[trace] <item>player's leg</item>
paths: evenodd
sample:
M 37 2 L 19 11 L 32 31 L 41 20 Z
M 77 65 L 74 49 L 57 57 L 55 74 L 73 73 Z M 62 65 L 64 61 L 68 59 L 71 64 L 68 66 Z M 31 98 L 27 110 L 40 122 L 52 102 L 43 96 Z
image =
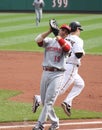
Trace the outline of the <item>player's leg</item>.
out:
M 44 103 L 45 96 L 45 89 L 44 88 L 40 88 L 40 90 L 42 94 L 43 95 L 44 95 L 43 97 L 42 95 L 42 101 L 41 100 L 41 95 L 34 95 L 33 100 L 32 110 L 35 114 L 38 108 L 42 103 L 43 100 L 43 105 Z M 45 86 L 45 82 L 43 82 L 47 80 L 45 80 L 46 76 L 43 72 L 41 80 L 41 86 Z
M 49 130 L 55 130 L 59 128 L 59 121 L 58 117 L 57 117 L 54 109 L 53 106 L 58 96 L 60 87 L 61 85 L 62 80 L 63 76 L 62 71 L 60 74 L 55 76 L 55 72 L 52 77 L 54 77 L 50 80 L 54 82 L 50 82 L 50 84 L 47 91 L 46 100 L 45 101 L 47 106 L 48 112 L 48 116 L 51 121 L 51 127 L 50 125 Z
M 64 76 L 62 88 L 60 92 L 60 94 L 63 94 L 69 87 L 74 81 L 74 77 L 76 76 L 78 69 L 76 65 L 72 64 L 66 64 L 66 70 Z M 66 112 L 69 117 L 71 114 L 71 108 L 70 104 L 69 104 L 64 101 L 62 104 L 61 103 L 63 110 L 64 108 L 65 114 Z
M 40 95 L 34 95 L 33 99 L 32 112 L 35 113 L 36 113 L 36 112 L 38 108 L 41 104 L 41 99 Z
M 42 9 L 39 9 L 38 12 L 38 18 L 39 24 L 42 18 Z
M 35 114 L 38 108 L 41 104 L 44 104 L 45 96 L 45 89 L 41 88 L 41 90 L 40 90 L 43 96 L 42 95 L 42 99 L 41 100 L 41 95 L 35 95 L 33 99 L 33 103 L 32 110 Z M 46 78 L 46 74 L 44 77 L 42 74 L 41 86 L 45 86 L 45 82 L 43 81 L 47 81 L 43 78 Z M 43 101 L 43 102 L 42 103 L 42 101 Z
M 42 75 L 40 87 L 41 99 L 41 101 L 44 106 L 42 109 L 41 113 L 38 120 L 33 129 L 34 130 L 38 129 L 39 130 L 44 130 L 44 124 L 46 120 L 46 118 L 48 114 L 48 112 L 46 110 L 46 106 L 44 104 L 46 96 L 47 86 L 46 84 L 48 80 L 48 78 L 47 80 L 48 76 L 47 71 L 45 74 L 43 71 Z
M 62 81 L 61 88 L 59 92 L 59 95 L 64 94 L 64 93 L 74 81 L 74 75 L 76 74 L 74 68 L 75 67 L 71 64 L 66 64 L 66 72 L 65 70 L 64 75 Z
M 70 86 L 74 81 L 73 74 L 69 73 L 69 75 L 66 75 L 67 78 L 63 80 L 66 81 L 65 85 L 61 90 L 59 94 L 63 94 Z M 70 105 L 63 101 L 61 104 L 62 107 L 66 114 L 69 116 L 71 115 L 71 109 Z M 71 72 L 71 71 L 70 70 L 70 72 Z
M 40 19 L 42 19 L 42 7 L 40 10 Z
M 71 110 L 70 110 L 72 106 L 72 103 L 73 99 L 81 93 L 84 87 L 84 82 L 82 78 L 81 78 L 79 74 L 77 74 L 74 81 L 74 85 L 71 90 L 70 92 L 64 101 L 63 104 L 66 114 L 69 116 L 71 115 Z
M 38 26 L 39 22 L 39 10 L 37 9 L 35 9 L 36 21 L 36 26 Z
M 59 120 L 55 113 L 54 108 L 53 110 L 53 105 L 58 95 L 60 84 L 60 80 L 61 82 L 62 78 L 59 74 L 59 76 L 54 73 L 53 72 L 50 76 L 51 78 L 49 81 L 46 76 L 46 80 L 47 80 L 45 85 L 44 85 L 46 89 L 46 91 L 45 95 L 43 95 L 45 90 L 43 86 L 42 86 L 41 90 L 44 90 L 43 91 L 43 92 L 41 91 L 41 97 L 42 102 L 44 105 L 40 115 L 38 121 L 35 126 L 34 128 L 39 128 L 43 126 L 49 116 L 50 121 L 51 119 L 52 124 L 49 129 L 50 130 L 53 128 L 58 128 L 59 126 Z M 45 99 L 44 101 L 42 96 L 46 97 L 45 98 Z M 47 85 L 49 86 L 46 86 Z

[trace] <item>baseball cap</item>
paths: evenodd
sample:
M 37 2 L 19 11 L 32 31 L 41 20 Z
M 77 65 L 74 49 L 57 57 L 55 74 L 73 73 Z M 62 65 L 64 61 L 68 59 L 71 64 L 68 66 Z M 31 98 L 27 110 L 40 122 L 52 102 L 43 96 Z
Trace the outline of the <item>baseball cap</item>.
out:
M 71 31 L 71 27 L 70 27 L 66 24 L 62 24 L 64 25 L 61 25 L 60 29 L 63 29 L 64 28 L 68 30 L 69 33 Z

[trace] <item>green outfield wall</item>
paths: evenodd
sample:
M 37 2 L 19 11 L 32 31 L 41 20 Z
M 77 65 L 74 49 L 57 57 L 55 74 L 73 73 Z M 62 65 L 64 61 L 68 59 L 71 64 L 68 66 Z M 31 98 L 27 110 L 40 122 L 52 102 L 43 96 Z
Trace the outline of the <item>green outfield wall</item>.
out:
M 77 11 L 80 12 L 85 11 L 98 12 L 102 12 L 102 0 L 44 0 L 45 2 L 45 4 L 44 11 L 57 12 L 55 11 L 59 12 L 62 11 L 60 12 L 64 11 L 62 12 L 75 11 L 73 12 Z M 0 0 L 0 11 L 32 11 L 35 9 L 32 6 L 32 4 L 33 0 Z

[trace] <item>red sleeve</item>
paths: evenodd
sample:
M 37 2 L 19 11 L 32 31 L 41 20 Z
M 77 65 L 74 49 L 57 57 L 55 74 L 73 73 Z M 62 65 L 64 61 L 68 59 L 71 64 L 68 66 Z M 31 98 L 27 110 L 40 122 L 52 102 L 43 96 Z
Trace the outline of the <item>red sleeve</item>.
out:
M 71 48 L 69 44 L 62 38 L 61 37 L 58 41 L 60 45 L 63 49 L 64 51 L 68 52 L 70 49 Z
M 43 41 L 39 42 L 37 42 L 38 46 L 41 47 L 43 46 Z

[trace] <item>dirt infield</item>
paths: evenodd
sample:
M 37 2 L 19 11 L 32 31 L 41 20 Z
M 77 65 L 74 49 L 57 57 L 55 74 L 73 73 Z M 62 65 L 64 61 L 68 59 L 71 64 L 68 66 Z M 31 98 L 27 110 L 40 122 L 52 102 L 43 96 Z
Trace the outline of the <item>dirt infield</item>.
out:
M 32 98 L 34 94 L 39 94 L 39 87 L 42 70 L 42 66 L 41 66 L 43 58 L 43 54 L 42 53 L 26 52 L 9 52 L 1 51 L 0 54 L 0 89 L 20 90 L 24 93 L 15 97 L 13 97 L 12 100 L 20 101 L 25 102 L 32 102 Z M 78 109 L 90 110 L 100 112 L 102 111 L 102 56 L 88 55 L 86 55 L 82 60 L 82 65 L 79 70 L 80 75 L 82 76 L 85 81 L 85 87 L 82 93 L 77 97 L 75 99 L 73 102 L 73 108 Z M 60 105 L 61 102 L 69 91 L 71 89 L 69 89 L 65 94 L 59 97 L 56 103 L 56 105 Z

